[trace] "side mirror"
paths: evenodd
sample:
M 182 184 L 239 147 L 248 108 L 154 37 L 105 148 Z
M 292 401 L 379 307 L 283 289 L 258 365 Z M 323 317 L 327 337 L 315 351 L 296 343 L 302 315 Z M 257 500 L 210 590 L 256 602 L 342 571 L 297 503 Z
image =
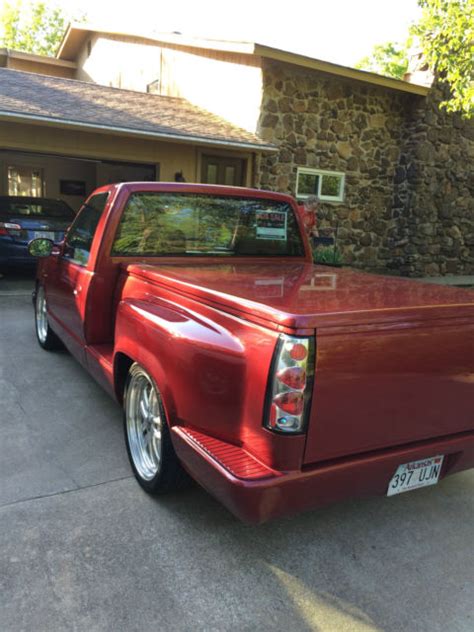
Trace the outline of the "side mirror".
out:
M 31 256 L 35 257 L 42 258 L 50 256 L 53 250 L 54 244 L 52 240 L 45 238 L 36 238 L 29 242 L 28 247 L 28 251 Z

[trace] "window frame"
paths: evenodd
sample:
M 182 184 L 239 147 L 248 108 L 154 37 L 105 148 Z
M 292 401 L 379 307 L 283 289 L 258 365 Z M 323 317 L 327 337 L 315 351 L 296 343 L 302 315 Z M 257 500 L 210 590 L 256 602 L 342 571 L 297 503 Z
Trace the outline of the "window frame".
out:
M 98 226 L 107 206 L 109 200 L 110 192 L 106 190 L 106 192 L 97 193 L 90 196 L 81 207 L 66 234 L 64 240 L 62 252 L 62 258 L 73 264 L 86 268 L 89 263 L 92 250 L 92 245 Z M 80 220 L 80 217 L 87 208 L 93 208 L 89 202 L 97 197 L 101 197 L 105 196 L 104 206 L 100 212 L 99 218 L 92 235 L 91 248 L 88 252 L 87 261 L 81 261 L 68 253 L 68 248 L 75 248 L 69 244 L 69 239 L 71 234 Z
M 334 202 L 339 203 L 344 201 L 345 189 L 345 173 L 343 172 L 324 170 L 306 167 L 297 167 L 296 192 L 295 198 L 305 200 L 311 195 L 316 195 L 321 201 L 328 202 Z M 298 192 L 300 176 L 301 174 L 319 176 L 318 189 L 317 193 L 301 194 Z M 322 182 L 324 176 L 335 176 L 341 178 L 340 192 L 339 196 L 330 196 L 321 194 Z

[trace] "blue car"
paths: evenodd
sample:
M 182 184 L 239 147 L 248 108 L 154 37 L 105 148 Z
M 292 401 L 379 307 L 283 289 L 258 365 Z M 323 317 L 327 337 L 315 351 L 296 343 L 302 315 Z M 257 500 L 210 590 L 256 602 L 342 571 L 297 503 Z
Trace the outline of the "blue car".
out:
M 60 200 L 33 197 L 13 196 L 0 196 L 0 268 L 30 265 L 35 265 L 36 260 L 29 255 L 27 248 L 30 241 L 35 238 L 41 237 L 50 239 L 56 243 L 62 241 L 65 231 L 75 218 L 75 213 L 66 203 Z

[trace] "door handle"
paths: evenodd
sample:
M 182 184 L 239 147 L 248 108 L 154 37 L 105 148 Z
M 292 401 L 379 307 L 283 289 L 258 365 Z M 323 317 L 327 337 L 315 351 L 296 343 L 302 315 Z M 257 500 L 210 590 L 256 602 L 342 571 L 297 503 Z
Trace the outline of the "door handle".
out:
M 82 292 L 82 286 L 78 285 L 73 291 L 73 294 L 76 296 Z

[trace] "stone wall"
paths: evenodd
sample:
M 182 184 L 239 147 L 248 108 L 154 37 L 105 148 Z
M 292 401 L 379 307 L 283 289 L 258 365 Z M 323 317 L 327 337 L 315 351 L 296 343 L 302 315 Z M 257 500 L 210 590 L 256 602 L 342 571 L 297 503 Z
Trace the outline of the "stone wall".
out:
M 474 275 L 474 120 L 463 119 L 459 114 L 449 114 L 438 105 L 447 95 L 446 89 L 440 84 L 435 84 L 427 98 L 416 104 L 405 127 L 403 144 L 395 180 L 393 212 L 397 220 L 399 241 L 407 245 L 394 251 L 391 266 L 404 274 L 419 276 L 454 274 Z
M 279 153 L 261 158 L 256 186 L 295 194 L 297 166 L 345 172 L 346 178 L 344 203 L 322 203 L 319 218 L 321 233 L 331 234 L 338 225 L 338 243 L 346 263 L 369 270 L 417 275 L 448 273 L 472 273 L 473 218 L 472 199 L 468 189 L 469 153 L 472 161 L 472 125 L 437 110 L 434 102 L 440 99 L 438 90 L 429 99 L 340 78 L 282 63 L 265 61 L 263 68 L 264 89 L 259 128 L 261 136 L 279 146 Z

